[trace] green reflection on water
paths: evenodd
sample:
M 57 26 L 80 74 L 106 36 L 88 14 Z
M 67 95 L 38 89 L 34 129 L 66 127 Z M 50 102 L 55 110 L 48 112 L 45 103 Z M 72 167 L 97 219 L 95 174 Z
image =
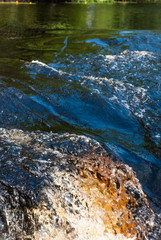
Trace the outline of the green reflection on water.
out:
M 17 31 L 25 33 L 26 30 L 34 30 L 38 29 L 44 31 L 78 29 L 84 30 L 89 29 L 95 29 L 99 30 L 104 29 L 108 30 L 110 29 L 114 30 L 115 29 L 119 30 L 122 29 L 161 29 L 161 4 L 157 3 L 158 4 L 100 4 L 102 5 L 95 4 L 86 6 L 84 5 L 69 5 L 65 4 L 57 5 L 11 5 L 0 5 L 0 30 L 4 32 L 11 31 L 11 33 L 17 30 Z
M 123 30 L 161 30 L 161 6 L 160 2 L 155 4 L 105 4 L 79 5 L 65 4 L 33 5 L 0 5 L 0 57 L 17 58 L 25 60 L 30 60 L 36 58 L 51 61 L 54 56 L 53 53 L 57 52 L 61 53 L 62 51 L 69 53 L 85 53 L 95 51 L 97 47 L 91 47 L 91 44 L 83 44 L 87 39 L 98 38 L 103 40 L 115 35 L 116 31 Z M 64 48 L 66 38 L 68 37 L 67 41 L 68 47 Z

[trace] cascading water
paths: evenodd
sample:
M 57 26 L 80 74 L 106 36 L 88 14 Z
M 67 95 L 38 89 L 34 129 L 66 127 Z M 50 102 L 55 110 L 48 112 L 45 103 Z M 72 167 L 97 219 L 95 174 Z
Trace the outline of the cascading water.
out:
M 151 239 L 159 240 L 161 235 L 160 223 L 161 205 L 161 117 L 161 25 L 152 12 L 154 7 L 159 19 L 161 5 L 147 5 L 142 9 L 141 5 L 103 5 L 77 6 L 73 5 L 23 6 L 7 6 L 0 5 L 0 44 L 1 48 L 0 59 L 0 187 L 0 236 L 3 240 L 50 239 L 86 239 L 90 240 L 99 239 Z M 133 18 L 141 19 L 146 7 L 145 22 L 138 21 L 134 23 Z M 148 15 L 154 20 L 148 23 Z M 79 17 L 75 17 L 75 10 Z M 132 170 L 136 171 L 136 177 Z M 138 182 L 137 177 L 142 185 Z

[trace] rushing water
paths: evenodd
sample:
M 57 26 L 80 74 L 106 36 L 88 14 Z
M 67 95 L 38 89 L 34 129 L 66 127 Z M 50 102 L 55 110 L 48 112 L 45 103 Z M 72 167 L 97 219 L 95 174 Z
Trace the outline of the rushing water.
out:
M 58 133 L 65 132 L 81 134 L 92 137 L 104 145 L 112 155 L 116 156 L 133 167 L 151 201 L 152 207 L 161 213 L 161 105 L 161 4 L 123 4 L 89 5 L 65 5 L 0 5 L 0 127 L 9 129 L 16 128 L 29 131 L 33 130 L 50 131 Z M 11 162 L 9 166 L 15 164 Z

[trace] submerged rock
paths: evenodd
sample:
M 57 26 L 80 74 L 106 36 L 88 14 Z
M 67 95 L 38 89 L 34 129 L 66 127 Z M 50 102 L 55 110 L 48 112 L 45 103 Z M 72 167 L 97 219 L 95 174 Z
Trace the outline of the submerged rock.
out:
M 116 164 L 109 158 L 108 154 L 98 142 L 84 136 L 79 136 L 72 134 L 61 134 L 34 132 L 24 132 L 20 130 L 8 130 L 0 128 L 0 152 L 1 162 L 0 191 L 0 235 L 2 240 L 33 240 L 66 239 L 86 240 L 142 239 L 161 239 L 161 218 L 151 210 L 145 195 L 139 182 L 131 168 L 121 162 Z

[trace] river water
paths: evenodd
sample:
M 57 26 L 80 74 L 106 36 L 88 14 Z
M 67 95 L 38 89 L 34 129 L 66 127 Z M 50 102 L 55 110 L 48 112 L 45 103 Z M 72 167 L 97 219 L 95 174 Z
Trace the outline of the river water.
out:
M 102 144 L 111 154 L 114 159 L 120 159 L 134 169 L 149 199 L 154 210 L 161 212 L 161 4 L 133 4 L 79 5 L 75 4 L 41 5 L 24 5 L 0 4 L 0 127 L 8 129 L 15 128 L 30 131 L 36 131 L 62 133 L 66 132 L 85 135 L 95 139 Z M 9 167 L 15 164 L 11 161 Z M 6 164 L 2 162 L 1 167 Z M 5 177 L 7 180 L 8 172 Z

